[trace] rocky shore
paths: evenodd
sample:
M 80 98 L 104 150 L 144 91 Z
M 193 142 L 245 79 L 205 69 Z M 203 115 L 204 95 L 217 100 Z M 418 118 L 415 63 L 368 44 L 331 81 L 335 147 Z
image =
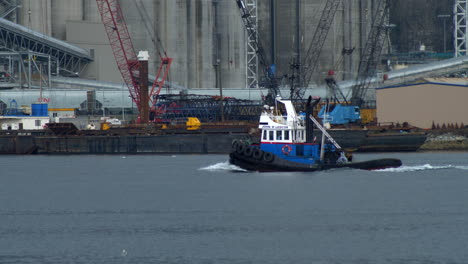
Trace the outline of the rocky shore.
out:
M 427 135 L 427 139 L 425 143 L 421 146 L 419 150 L 422 151 L 448 150 L 459 151 L 468 151 L 468 128 L 462 128 L 460 129 L 436 129 L 428 130 Z

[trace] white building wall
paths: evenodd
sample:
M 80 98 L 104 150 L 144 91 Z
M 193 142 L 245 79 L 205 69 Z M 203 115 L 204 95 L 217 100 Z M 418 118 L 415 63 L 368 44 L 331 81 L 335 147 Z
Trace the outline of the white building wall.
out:
M 65 40 L 66 34 L 66 23 L 70 20 L 75 21 L 79 21 L 83 19 L 83 0 L 52 0 L 51 5 L 51 11 L 53 15 L 51 17 L 51 22 L 52 36 L 61 40 Z
M 97 6 L 96 0 L 83 0 L 83 18 L 85 21 L 94 22 L 99 22 L 102 20 L 101 19 Z
M 118 68 L 106 33 L 102 22 L 80 21 L 68 21 L 66 25 L 66 32 L 67 30 L 66 38 L 69 43 L 91 50 L 91 52 L 94 56 L 94 62 L 88 65 L 81 74 L 88 79 L 102 81 L 123 82 L 123 79 Z
M 439 84 L 435 83 L 422 84 L 405 86 L 400 87 L 376 90 L 377 98 L 377 118 L 379 123 L 385 123 L 390 122 L 402 124 L 407 121 L 410 125 L 430 129 L 433 123 L 439 126 L 453 124 L 468 124 L 468 106 L 467 102 L 468 94 L 468 86 L 462 85 Z
M 52 118 L 58 117 L 59 118 L 74 118 L 75 116 L 75 110 L 73 109 L 55 109 L 51 108 L 53 109 L 48 109 L 49 117 Z
M 26 130 L 40 130 L 44 129 L 44 125 L 49 122 L 49 117 L 36 117 L 32 116 L 24 117 L 8 117 L 2 116 L 4 117 L 0 117 L 0 126 L 1 130 L 17 130 L 21 128 L 21 127 Z

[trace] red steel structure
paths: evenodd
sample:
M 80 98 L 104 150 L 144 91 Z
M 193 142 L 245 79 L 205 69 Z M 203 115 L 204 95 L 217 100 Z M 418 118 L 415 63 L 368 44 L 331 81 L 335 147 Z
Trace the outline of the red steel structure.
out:
M 112 49 L 114 54 L 117 65 L 128 88 L 132 99 L 140 109 L 138 79 L 138 61 L 128 29 L 118 0 L 96 0 L 101 17 L 103 23 Z
M 140 110 L 143 103 L 149 104 L 150 102 L 153 107 L 169 73 L 170 66 L 172 62 L 172 58 L 160 55 L 161 61 L 156 77 L 149 95 L 149 102 L 140 102 L 139 73 L 139 64 L 131 38 L 118 0 L 96 0 L 101 17 L 103 23 L 119 70 L 129 90 L 132 99 Z
M 158 96 L 168 76 L 170 67 L 173 59 L 166 56 L 164 57 L 160 57 L 161 59 L 161 63 L 158 70 L 155 80 L 154 80 L 152 88 L 150 92 L 150 100 L 152 107 L 153 111 L 158 98 Z M 156 86 L 157 88 L 156 93 L 155 90 Z

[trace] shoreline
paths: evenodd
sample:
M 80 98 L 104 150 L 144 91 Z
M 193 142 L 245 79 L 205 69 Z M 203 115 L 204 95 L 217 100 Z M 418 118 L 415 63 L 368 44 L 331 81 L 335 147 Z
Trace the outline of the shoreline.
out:
M 459 129 L 447 129 L 431 130 L 427 132 L 427 139 L 425 143 L 420 147 L 418 151 L 468 151 L 468 128 L 463 128 Z

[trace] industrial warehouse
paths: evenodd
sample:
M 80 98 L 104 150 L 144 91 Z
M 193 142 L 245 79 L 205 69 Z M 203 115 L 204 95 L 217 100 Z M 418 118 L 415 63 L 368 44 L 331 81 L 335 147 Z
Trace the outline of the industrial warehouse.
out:
M 322 103 L 317 106 L 316 115 L 329 104 L 330 134 L 343 140 L 348 148 L 362 151 L 417 150 L 426 138 L 424 131 L 433 124 L 467 124 L 466 116 L 454 113 L 465 110 L 461 107 L 435 114 L 423 110 L 431 107 L 432 102 L 447 104 L 465 96 L 467 63 L 466 50 L 466 1 L 439 3 L 438 13 L 425 1 L 352 0 L 304 1 L 271 0 L 155 1 L 71 0 L 1 1 L 0 35 L 1 39 L 0 127 L 3 132 L 0 153 L 168 153 L 227 153 L 234 138 L 255 138 L 258 117 L 263 107 L 277 97 L 293 99 L 297 105 L 304 105 L 309 96 L 322 98 Z M 419 21 L 408 26 L 409 18 L 400 15 L 399 10 L 418 6 L 427 15 L 418 17 Z M 432 91 L 402 88 L 439 83 L 438 93 Z M 352 117 L 347 109 L 357 109 L 360 115 Z M 405 124 L 405 135 L 394 134 Z M 432 78 L 444 78 L 445 86 Z M 145 139 L 135 138 L 139 134 L 149 137 Z M 27 138 L 14 141 L 20 135 Z M 414 26 L 424 24 L 423 30 Z M 186 141 L 177 141 L 181 137 L 186 137 Z M 417 101 L 425 101 L 424 107 Z

